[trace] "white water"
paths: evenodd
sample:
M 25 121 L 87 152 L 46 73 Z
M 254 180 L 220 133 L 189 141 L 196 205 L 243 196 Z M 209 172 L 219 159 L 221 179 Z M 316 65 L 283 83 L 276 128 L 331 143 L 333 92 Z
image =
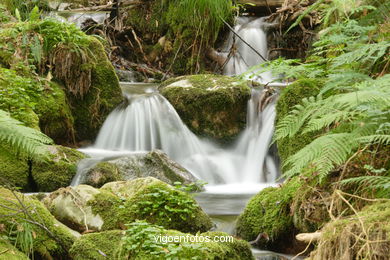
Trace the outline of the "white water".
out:
M 209 140 L 201 139 L 191 132 L 182 121 L 170 103 L 149 85 L 126 84 L 125 89 L 129 105 L 119 107 L 110 114 L 103 126 L 94 145 L 82 151 L 94 157 L 107 157 L 115 155 L 141 151 L 149 151 L 155 149 L 160 149 L 191 172 L 197 177 L 211 184 L 206 189 L 206 193 L 254 193 L 267 186 L 274 185 L 278 176 L 278 165 L 269 151 L 269 147 L 274 129 L 275 110 L 274 101 L 267 105 L 263 111 L 259 111 L 259 100 L 262 90 L 252 90 L 252 97 L 248 103 L 247 112 L 247 127 L 230 147 L 223 148 Z M 261 28 L 262 18 L 257 19 L 239 18 L 236 30 L 244 39 L 258 50 L 263 56 L 267 57 L 266 36 Z M 251 66 L 264 61 L 245 44 L 240 44 L 237 38 L 235 43 L 240 55 L 233 56 L 225 68 L 225 73 L 230 75 L 244 72 Z M 262 76 L 261 81 L 270 79 L 267 73 Z M 233 39 L 230 39 L 226 46 L 233 44 Z M 72 184 L 79 184 L 75 180 Z
M 260 64 L 264 62 L 263 58 L 267 59 L 268 54 L 267 41 L 267 36 L 264 30 L 263 31 L 264 18 L 242 17 L 238 17 L 234 30 L 245 42 L 231 32 L 227 40 L 222 49 L 222 55 L 229 59 L 224 69 L 224 75 L 238 75 L 247 72 L 250 67 Z M 273 81 L 271 72 L 266 72 L 257 77 L 255 79 L 264 83 Z M 253 49 L 262 55 L 260 57 Z M 252 48 L 247 45 L 248 43 Z

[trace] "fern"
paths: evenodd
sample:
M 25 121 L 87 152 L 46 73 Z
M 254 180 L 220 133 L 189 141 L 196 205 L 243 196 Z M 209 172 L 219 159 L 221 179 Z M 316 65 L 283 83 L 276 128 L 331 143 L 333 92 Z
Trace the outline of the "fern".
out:
M 375 190 L 378 196 L 383 197 L 390 197 L 390 176 L 358 176 L 360 177 L 356 177 L 347 179 L 340 181 L 340 184 L 345 186 L 348 185 L 356 185 L 363 188 L 363 190 Z
M 10 146 L 13 151 L 17 154 L 30 157 L 36 159 L 44 159 L 47 155 L 47 150 L 45 149 L 45 145 L 54 143 L 51 139 L 39 131 L 28 127 L 23 126 L 21 122 L 12 118 L 4 111 L 0 109 L 0 141 Z

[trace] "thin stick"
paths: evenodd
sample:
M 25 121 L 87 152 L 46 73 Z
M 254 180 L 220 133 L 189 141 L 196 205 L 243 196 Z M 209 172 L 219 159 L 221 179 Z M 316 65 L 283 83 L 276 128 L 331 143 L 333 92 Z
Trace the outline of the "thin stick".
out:
M 248 43 L 238 34 L 237 34 L 231 26 L 222 18 L 221 19 L 223 22 L 229 29 L 231 31 L 242 41 L 259 56 L 265 61 L 269 61 L 268 60 L 264 58 L 261 54 Z

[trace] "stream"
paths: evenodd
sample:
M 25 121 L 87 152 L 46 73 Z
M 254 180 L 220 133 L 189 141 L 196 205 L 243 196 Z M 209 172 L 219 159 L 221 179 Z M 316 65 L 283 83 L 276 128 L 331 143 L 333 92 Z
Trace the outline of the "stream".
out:
M 218 231 L 223 231 L 231 234 L 235 234 L 235 223 L 238 216 L 244 209 L 249 199 L 264 188 L 278 185 L 279 169 L 279 162 L 275 148 L 270 145 L 274 129 L 276 94 L 263 110 L 259 111 L 259 101 L 263 88 L 252 88 L 252 96 L 247 105 L 247 126 L 232 144 L 226 147 L 221 146 L 212 140 L 198 137 L 190 131 L 182 121 L 172 105 L 159 93 L 155 84 L 131 82 L 122 82 L 121 87 L 127 101 L 114 110 L 108 117 L 101 129 L 95 143 L 91 146 L 79 149 L 91 157 L 80 162 L 77 174 L 70 185 L 74 186 L 82 183 L 83 175 L 98 162 L 128 154 L 150 151 L 156 149 L 161 149 L 171 158 L 187 169 L 196 177 L 207 182 L 205 191 L 194 196 L 202 208 L 212 217 Z M 251 67 L 265 61 L 252 49 L 231 33 L 218 54 L 228 59 L 224 71 L 224 75 L 237 75 L 245 72 Z M 238 17 L 235 28 L 235 32 L 252 45 L 261 56 L 267 57 L 266 33 L 263 29 L 264 18 L 258 18 Z M 98 22 L 103 22 L 108 13 L 80 13 L 58 12 L 54 16 L 73 22 L 79 27 L 87 18 L 91 18 Z M 291 256 L 282 255 L 267 251 L 252 249 L 256 259 L 268 260 L 275 259 L 290 259 Z M 269 71 L 255 77 L 258 82 L 275 86 L 283 86 L 283 83 L 271 83 L 272 77 Z M 233 55 L 229 55 L 229 50 L 233 48 L 237 49 Z

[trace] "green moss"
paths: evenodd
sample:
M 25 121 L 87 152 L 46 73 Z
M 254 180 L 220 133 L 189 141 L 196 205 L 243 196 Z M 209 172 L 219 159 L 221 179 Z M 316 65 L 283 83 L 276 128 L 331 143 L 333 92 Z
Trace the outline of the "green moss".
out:
M 35 182 L 37 186 L 37 191 L 42 191 L 46 192 L 53 191 L 62 187 L 68 186 L 75 175 L 77 171 L 77 164 L 79 160 L 85 158 L 85 155 L 78 151 L 74 149 L 69 148 L 60 146 L 48 146 L 47 148 L 51 154 L 50 160 L 46 162 L 34 162 L 32 168 L 32 175 Z
M 90 170 L 88 171 L 86 180 L 82 183 L 98 188 L 99 188 L 105 184 L 105 183 L 122 180 L 121 179 L 121 177 L 116 166 L 113 164 L 106 162 L 100 162 Z
M 17 75 L 15 71 L 3 68 L 0 68 L 0 109 L 10 112 L 11 116 L 16 119 L 22 122 L 27 126 L 32 128 L 39 129 L 38 117 L 33 110 L 36 105 L 35 99 L 38 98 L 43 89 L 41 85 L 32 79 L 20 76 Z
M 212 226 L 211 219 L 204 213 L 193 198 L 188 194 L 177 190 L 165 183 L 154 178 L 149 177 L 147 178 L 141 178 L 127 182 L 121 182 L 125 184 L 118 189 L 114 189 L 111 187 L 103 186 L 101 190 L 107 190 L 114 193 L 102 192 L 96 195 L 93 200 L 88 201 L 88 205 L 92 206 L 93 214 L 99 214 L 104 221 L 103 230 L 117 229 L 123 227 L 124 224 L 133 222 L 138 219 L 144 219 L 151 223 L 160 225 L 166 228 L 175 229 L 185 232 L 190 232 L 195 233 L 199 231 L 208 231 Z M 113 193 L 117 195 L 113 197 Z
M 96 56 L 96 64 L 93 64 L 92 75 L 92 84 L 87 94 L 81 100 L 75 97 L 71 94 L 68 95 L 70 102 L 75 123 L 76 136 L 78 140 L 94 140 L 101 126 L 108 115 L 123 99 L 121 90 L 119 85 L 119 81 L 112 65 L 106 55 L 103 45 L 96 38 L 91 38 L 88 49 Z
M 181 118 L 193 132 L 199 135 L 211 137 L 224 141 L 229 141 L 236 137 L 246 124 L 246 114 L 247 102 L 250 97 L 250 89 L 245 82 L 240 82 L 231 77 L 218 75 L 196 75 L 180 77 L 166 81 L 160 87 L 161 94 L 168 99 L 170 103 L 174 106 Z
M 39 123 L 41 131 L 50 137 L 58 144 L 63 144 L 70 143 L 74 141 L 74 131 L 73 127 L 74 121 L 70 108 L 68 104 L 64 90 L 60 85 L 54 82 L 50 82 L 50 88 L 44 91 L 36 102 L 36 106 L 34 110 L 39 118 Z
M 294 106 L 301 103 L 302 99 L 309 97 L 318 95 L 322 85 L 322 80 L 307 79 L 303 79 L 295 82 L 283 89 L 279 99 L 276 106 L 277 115 L 276 119 L 276 123 L 277 123 L 292 110 Z M 277 141 L 278 150 L 282 163 L 290 156 L 294 154 L 305 146 L 313 141 L 321 132 L 311 132 L 304 134 L 298 134 L 291 138 L 285 138 Z
M 70 250 L 70 254 L 74 260 L 90 260 L 111 259 L 115 259 L 116 254 L 120 244 L 124 232 L 119 230 L 110 230 L 112 231 L 107 231 L 96 233 L 87 234 L 83 235 L 80 239 L 75 242 Z
M 21 252 L 16 248 L 8 241 L 7 241 L 2 238 L 0 238 L 0 253 L 1 258 L 9 260 L 27 260 L 29 259 L 26 255 Z
M 290 213 L 290 207 L 294 195 L 301 184 L 298 179 L 293 179 L 278 188 L 266 188 L 252 198 L 247 205 L 243 213 L 239 217 L 237 223 L 237 234 L 246 240 L 250 241 L 255 240 L 260 233 L 263 233 L 269 237 L 269 241 L 261 240 L 259 242 L 259 246 L 271 249 L 282 240 L 285 242 L 294 235 L 293 219 Z
M 4 145 L 0 145 L 0 183 L 4 184 L 6 180 L 7 184 L 22 188 L 24 190 L 30 190 L 29 175 L 29 167 L 27 162 L 25 159 L 19 158 L 14 154 L 10 153 L 10 148 Z
M 66 257 L 67 253 L 74 241 L 74 238 L 70 232 L 62 226 L 57 224 L 55 219 L 41 203 L 37 200 L 29 198 L 17 192 L 15 194 L 28 210 L 29 214 L 28 216 L 21 212 L 22 207 L 14 195 L 10 190 L 0 187 L 0 202 L 3 207 L 0 207 L 0 214 L 3 218 L 0 218 L 0 223 L 4 225 L 4 229 L 0 232 L 6 232 L 14 228 L 18 224 L 26 222 L 25 218 L 38 223 L 46 227 L 51 233 L 50 235 L 43 229 L 37 225 L 31 224 L 35 235 L 34 236 L 33 249 L 36 254 L 46 259 L 52 259 L 50 258 L 59 259 L 56 257 Z M 10 208 L 14 209 L 16 210 L 11 210 Z

